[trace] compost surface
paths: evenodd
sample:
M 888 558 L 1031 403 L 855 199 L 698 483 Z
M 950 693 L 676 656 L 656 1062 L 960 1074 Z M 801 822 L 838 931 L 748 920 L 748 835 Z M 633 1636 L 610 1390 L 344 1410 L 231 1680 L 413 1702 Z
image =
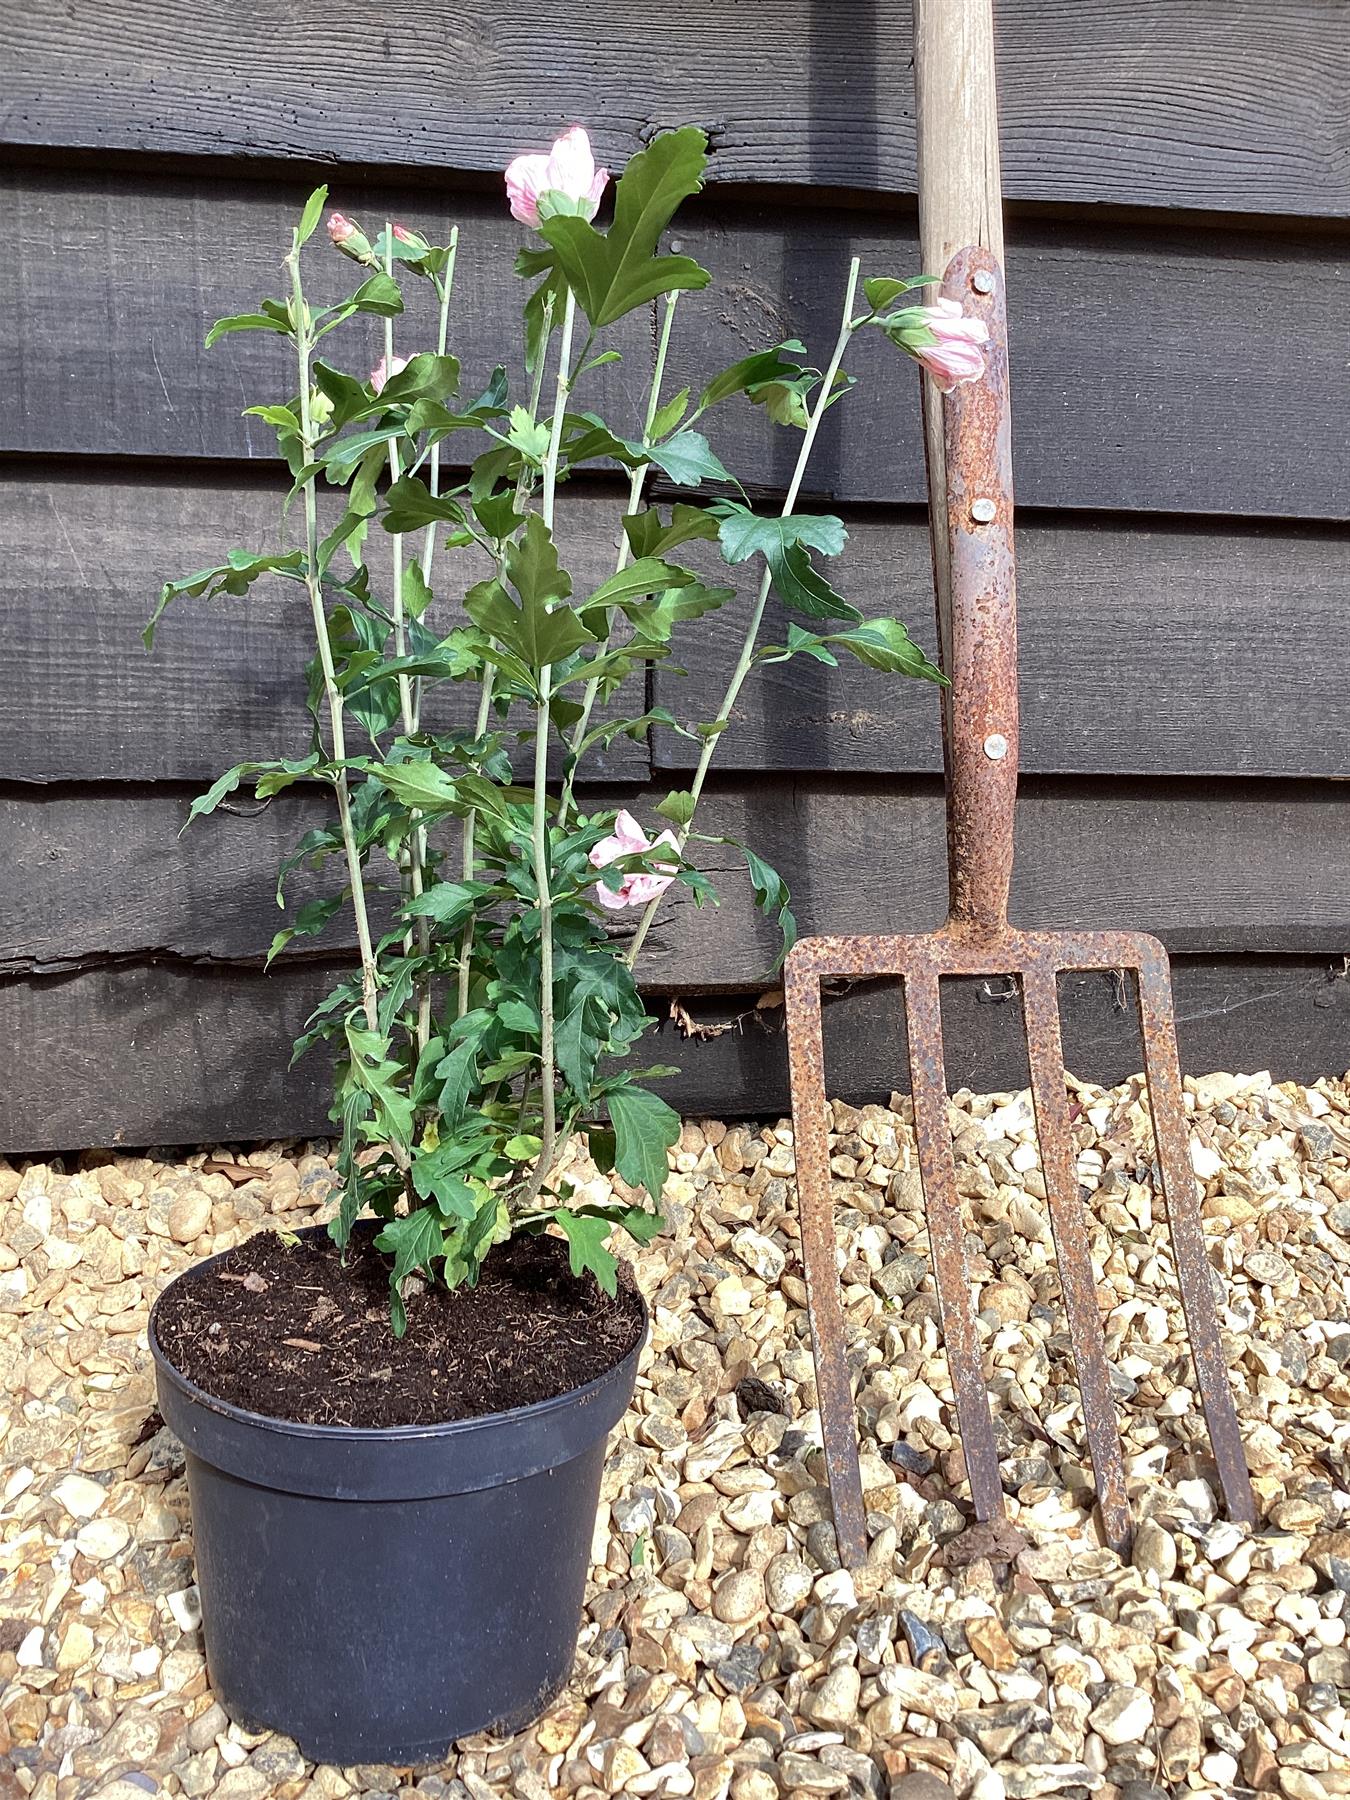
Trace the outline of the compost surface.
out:
M 325 1233 L 288 1241 L 275 1232 L 262 1232 L 182 1279 L 164 1294 L 156 1320 L 160 1345 L 179 1372 L 216 1399 L 269 1416 L 308 1424 L 373 1428 L 435 1424 L 508 1410 L 565 1394 L 607 1372 L 633 1348 L 642 1326 L 641 1302 L 629 1280 L 611 1300 L 590 1276 L 572 1276 L 565 1242 L 547 1237 L 519 1237 L 491 1252 L 477 1286 L 448 1291 L 437 1283 L 407 1296 L 408 1330 L 400 1339 L 392 1331 L 389 1306 L 389 1260 L 365 1233 L 353 1238 L 345 1260 Z

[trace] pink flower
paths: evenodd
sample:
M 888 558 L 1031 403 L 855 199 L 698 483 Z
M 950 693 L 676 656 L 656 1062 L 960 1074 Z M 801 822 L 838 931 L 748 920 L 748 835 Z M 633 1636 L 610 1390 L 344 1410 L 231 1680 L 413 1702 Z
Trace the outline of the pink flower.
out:
M 402 224 L 397 222 L 392 225 L 392 231 L 394 238 L 403 243 L 420 248 L 425 247 L 425 239 Z
M 653 840 L 649 840 L 636 820 L 628 811 L 622 810 L 616 815 L 614 834 L 599 841 L 592 849 L 589 859 L 593 867 L 602 868 L 618 859 L 649 852 L 667 843 L 678 855 L 680 846 L 669 828 Z M 643 906 L 664 892 L 675 875 L 676 865 L 659 862 L 654 873 L 631 872 L 624 875 L 619 889 L 615 892 L 602 882 L 595 885 L 595 895 L 600 904 L 611 910 L 620 910 L 629 905 Z
M 555 207 L 546 203 L 542 217 L 553 216 L 554 211 L 565 211 L 591 220 L 610 177 L 608 170 L 596 168 L 587 133 L 580 125 L 574 126 L 556 140 L 549 155 L 527 154 L 516 157 L 504 171 L 511 215 L 528 226 L 537 227 L 541 219 L 540 200 L 547 195 L 558 196 L 572 204 Z
M 912 353 L 932 377 L 939 391 L 945 393 L 961 383 L 979 379 L 984 374 L 985 360 L 981 346 L 988 342 L 989 332 L 982 320 L 965 316 L 959 302 L 940 297 L 931 304 L 916 310 L 923 325 L 932 335 L 932 343 L 911 345 Z
M 400 373 L 408 366 L 408 359 L 395 355 L 387 366 L 385 357 L 381 357 L 370 374 L 369 383 L 374 393 L 379 396 L 388 381 Z
M 364 264 L 374 265 L 376 261 L 370 243 L 355 222 L 340 212 L 334 211 L 328 216 L 327 231 L 333 245 L 350 258 Z

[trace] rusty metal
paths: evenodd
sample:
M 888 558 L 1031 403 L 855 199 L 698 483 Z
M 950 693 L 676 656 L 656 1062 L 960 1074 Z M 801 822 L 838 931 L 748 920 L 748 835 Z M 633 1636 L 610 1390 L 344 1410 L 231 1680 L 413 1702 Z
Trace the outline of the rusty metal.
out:
M 1201 1400 L 1228 1511 L 1252 1524 L 1257 1516 L 1220 1339 L 1189 1153 L 1166 954 L 1157 940 L 1143 933 L 1024 931 L 1007 922 L 1018 763 L 1018 704 L 1009 392 L 1002 270 L 988 251 L 968 247 L 951 259 L 942 290 L 990 328 L 986 376 L 954 390 L 944 401 L 951 595 L 949 620 L 939 620 L 945 671 L 952 682 L 944 707 L 950 907 L 943 927 L 925 935 L 803 938 L 787 958 L 785 989 L 802 1245 L 826 1462 L 841 1556 L 850 1564 L 865 1559 L 867 1542 L 831 1209 L 820 987 L 829 978 L 893 977 L 903 982 L 916 1138 L 941 1318 L 974 1508 L 981 1522 L 1002 1518 L 1004 1502 L 957 1195 L 943 1056 L 939 982 L 945 977 L 1016 977 L 1021 987 L 1036 1126 L 1056 1254 L 1105 1538 L 1123 1551 L 1131 1538 L 1126 1481 L 1070 1122 L 1058 1011 L 1057 976 L 1070 970 L 1132 971 L 1138 995 L 1157 1162 Z

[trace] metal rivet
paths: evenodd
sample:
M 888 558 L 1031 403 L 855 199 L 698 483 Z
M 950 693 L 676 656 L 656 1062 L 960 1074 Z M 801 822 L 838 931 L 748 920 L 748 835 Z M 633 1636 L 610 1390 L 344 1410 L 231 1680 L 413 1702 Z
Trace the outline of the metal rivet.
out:
M 982 497 L 972 501 L 970 508 L 970 517 L 978 523 L 989 523 L 995 519 L 997 512 L 996 503 L 991 499 Z
M 972 275 L 971 284 L 975 291 L 981 294 L 991 294 L 994 290 L 994 277 L 989 271 L 979 270 Z
M 986 757 L 993 761 L 1000 761 L 1007 755 L 1009 746 L 1007 740 L 1002 734 L 994 733 L 985 738 L 983 748 Z

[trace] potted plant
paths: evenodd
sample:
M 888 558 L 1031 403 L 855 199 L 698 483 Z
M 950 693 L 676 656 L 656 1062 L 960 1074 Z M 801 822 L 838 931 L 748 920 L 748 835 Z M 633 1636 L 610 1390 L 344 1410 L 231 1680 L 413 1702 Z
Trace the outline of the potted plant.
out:
M 537 1715 L 569 1675 L 607 1434 L 628 1404 L 647 1322 L 642 1300 L 608 1243 L 615 1230 L 648 1241 L 680 1120 L 630 1061 L 648 1026 L 633 967 L 662 894 L 675 882 L 714 898 L 693 856 L 703 782 L 742 685 L 758 665 L 804 654 L 941 680 L 896 619 L 861 619 L 813 559 L 843 549 L 841 521 L 795 509 L 822 416 L 852 385 L 841 366 L 854 332 L 875 326 L 949 382 L 979 373 L 978 333 L 951 304 L 914 305 L 915 281 L 848 275 L 838 338 L 821 371 L 793 341 L 743 357 L 694 394 L 663 392 L 677 298 L 711 279 L 691 258 L 658 250 L 676 206 L 701 186 L 707 145 L 693 128 L 663 134 L 627 164 L 607 230 L 592 223 L 608 180 L 575 127 L 545 155 L 518 157 L 505 178 L 512 212 L 536 234 L 515 265 L 526 286 L 522 383 L 498 368 L 469 384 L 447 346 L 456 250 L 394 223 L 371 239 L 336 212 L 326 236 L 361 269 L 359 284 L 335 306 L 306 303 L 301 258 L 322 220 L 326 189 L 311 194 L 285 257 L 287 292 L 209 331 L 273 334 L 289 357 L 289 392 L 249 410 L 275 427 L 300 543 L 242 551 L 165 588 L 145 638 L 175 599 L 241 595 L 263 576 L 294 585 L 313 630 L 307 753 L 233 767 L 191 806 L 194 819 L 246 781 L 264 798 L 302 781 L 329 789 L 334 817 L 305 835 L 281 868 L 333 870 L 332 892 L 296 910 L 268 956 L 348 915 L 360 950 L 356 968 L 317 1008 L 295 1050 L 333 1046 L 341 1205 L 326 1231 L 258 1235 L 178 1277 L 159 1298 L 150 1326 L 162 1411 L 185 1445 L 212 1686 L 242 1724 L 284 1730 L 315 1760 L 406 1762 L 442 1756 L 457 1736 Z M 688 725 L 625 695 L 734 591 L 690 567 L 687 549 L 763 567 L 717 718 Z M 626 810 L 584 811 L 576 776 L 596 747 L 657 725 L 690 732 L 702 745 L 691 786 L 663 798 L 648 829 Z M 723 404 L 750 401 L 801 439 L 782 510 L 758 515 L 712 449 L 703 424 Z M 562 564 L 554 531 L 558 488 L 582 469 L 624 472 L 613 574 L 583 592 Z M 661 328 L 643 417 L 611 426 L 584 405 L 610 326 L 656 305 Z M 371 316 L 383 321 L 384 355 L 368 377 L 331 361 L 332 333 Z M 745 847 L 756 900 L 792 939 L 788 892 L 776 872 Z M 415 288 L 434 306 L 434 348 L 396 347 L 394 323 Z M 644 497 L 649 474 L 692 494 L 670 505 Z M 456 726 L 436 702 L 467 687 L 476 695 Z M 585 1133 L 585 1164 L 559 1161 L 576 1133 Z M 581 1176 L 613 1175 L 604 1199 Z

